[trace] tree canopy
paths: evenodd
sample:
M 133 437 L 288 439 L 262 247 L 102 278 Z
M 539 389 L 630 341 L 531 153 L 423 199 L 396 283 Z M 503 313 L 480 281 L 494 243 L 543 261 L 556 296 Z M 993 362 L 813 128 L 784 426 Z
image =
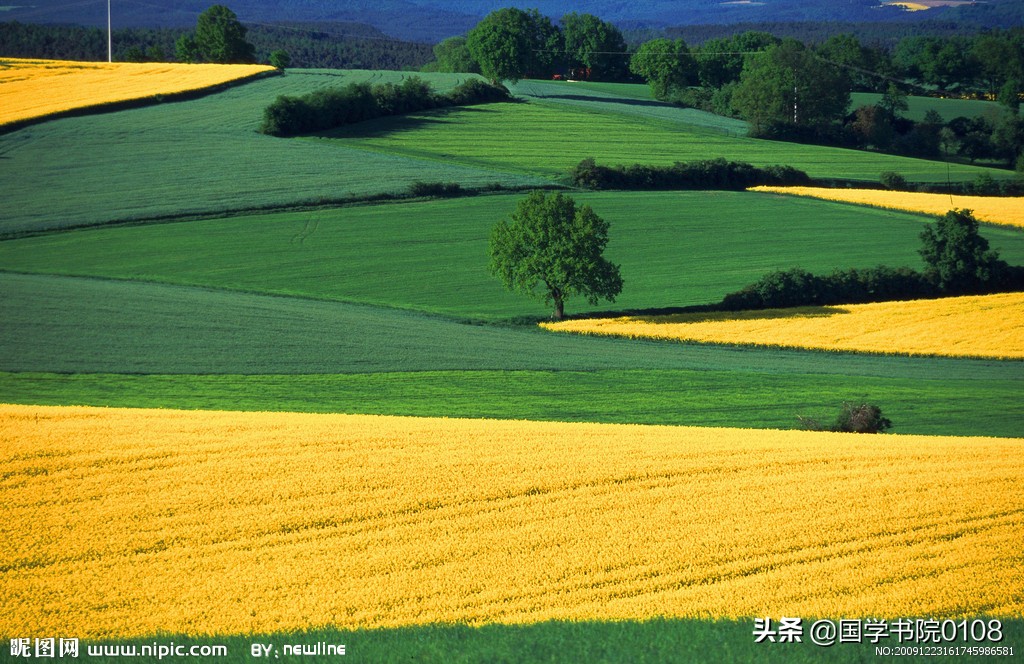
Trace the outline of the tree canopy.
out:
M 433 47 L 433 52 L 435 59 L 431 70 L 440 72 L 455 73 L 480 73 L 480 67 L 469 51 L 466 37 L 456 36 L 444 40 Z
M 194 37 L 194 42 L 199 54 L 208 62 L 227 64 L 251 63 L 255 61 L 254 46 L 245 40 L 247 28 L 240 23 L 236 14 L 225 5 L 213 5 L 198 16 Z
M 495 83 L 505 80 L 515 82 L 529 75 L 546 77 L 551 74 L 556 57 L 562 50 L 561 32 L 550 21 L 536 10 L 525 11 L 514 8 L 504 8 L 490 13 L 469 32 L 466 39 L 466 45 L 474 60 L 479 64 L 481 73 Z
M 616 80 L 624 77 L 627 71 L 627 46 L 621 31 L 616 27 L 591 14 L 580 14 L 573 12 L 562 17 L 561 21 L 566 54 L 571 68 L 582 67 L 589 69 L 591 77 L 600 80 Z
M 666 98 L 672 89 L 686 87 L 696 76 L 696 63 L 686 43 L 682 39 L 670 40 L 661 38 L 645 42 L 633 56 L 630 62 L 630 70 L 648 81 L 655 97 L 662 99 Z
M 493 228 L 490 238 L 490 272 L 501 280 L 507 289 L 519 292 L 554 306 L 553 318 L 564 318 L 564 301 L 570 297 L 582 294 L 593 306 L 601 299 L 612 301 L 621 292 L 623 284 L 619 267 L 602 257 L 608 241 L 609 224 L 586 205 L 578 207 L 573 199 L 560 193 L 548 195 L 541 191 L 535 191 L 519 202 L 510 220 L 502 220 Z
M 843 117 L 850 103 L 849 82 L 842 70 L 822 60 L 796 40 L 786 40 L 748 59 L 732 99 L 733 106 L 751 123 L 752 133 L 757 134 L 774 125 L 788 125 L 814 128 L 823 126 Z
M 937 283 L 942 291 L 953 294 L 960 293 L 981 292 L 988 283 L 996 281 L 1006 266 L 996 251 L 990 250 L 988 241 L 979 234 L 979 225 L 970 210 L 950 210 L 933 225 L 927 226 L 921 233 L 922 247 L 919 251 L 927 266 L 926 274 Z

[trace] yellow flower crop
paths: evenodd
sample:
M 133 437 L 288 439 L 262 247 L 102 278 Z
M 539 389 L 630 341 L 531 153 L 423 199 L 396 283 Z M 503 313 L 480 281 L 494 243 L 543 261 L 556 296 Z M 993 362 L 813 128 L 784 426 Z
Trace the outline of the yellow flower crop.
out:
M 892 354 L 935 355 L 959 357 L 1024 358 L 1024 293 L 1003 294 L 867 304 L 656 316 L 569 320 L 556 323 L 541 323 L 542 327 L 552 331 L 717 343 L 793 347 L 835 351 L 852 351 Z
M 200 65 L 157 63 L 104 63 L 13 59 L 0 59 L 0 124 L 35 118 L 70 110 L 159 95 L 197 90 L 256 75 L 274 68 L 262 65 Z
M 988 197 L 879 190 L 760 186 L 749 189 L 751 191 L 794 195 L 921 213 L 940 216 L 953 209 L 970 209 L 978 221 L 1024 228 L 1024 197 Z
M 63 634 L 84 638 L 141 636 L 164 632 L 198 635 L 294 630 L 314 626 L 366 627 L 437 623 L 524 623 L 548 620 L 779 616 L 815 617 L 1023 615 L 1024 573 L 1019 562 L 1024 523 L 1024 457 L 1019 439 L 855 435 L 810 432 L 325 415 L 0 406 L 0 637 Z

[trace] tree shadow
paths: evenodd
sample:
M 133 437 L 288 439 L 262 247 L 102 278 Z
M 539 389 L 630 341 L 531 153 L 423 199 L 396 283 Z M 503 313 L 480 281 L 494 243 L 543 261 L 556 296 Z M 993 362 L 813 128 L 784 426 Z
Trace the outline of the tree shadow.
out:
M 596 318 L 600 319 L 619 318 L 629 318 L 633 322 L 652 324 L 670 324 L 761 320 L 779 320 L 803 318 L 826 318 L 851 313 L 851 311 L 841 306 L 805 306 L 801 307 L 755 310 L 727 311 L 710 307 L 694 307 L 634 310 L 610 312 L 609 311 L 582 313 L 568 317 L 573 319 Z
M 537 94 L 529 95 L 539 99 L 559 99 L 573 101 L 578 101 L 607 104 L 610 105 L 621 105 L 647 107 L 655 107 L 673 109 L 680 109 L 680 107 L 670 103 L 653 100 L 649 100 L 621 97 L 602 97 L 583 94 Z
M 449 116 L 493 113 L 497 111 L 476 106 L 442 108 L 416 112 L 415 114 L 386 116 L 361 122 L 354 123 L 333 129 L 307 134 L 314 137 L 335 139 L 352 138 L 377 138 L 431 126 L 437 126 L 454 124 Z

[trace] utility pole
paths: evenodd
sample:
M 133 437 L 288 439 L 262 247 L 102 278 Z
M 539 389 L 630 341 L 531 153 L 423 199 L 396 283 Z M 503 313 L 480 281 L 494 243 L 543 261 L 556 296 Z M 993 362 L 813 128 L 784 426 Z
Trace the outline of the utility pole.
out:
M 108 17 L 108 62 L 112 63 L 112 43 L 111 20 L 111 0 L 107 0 Z

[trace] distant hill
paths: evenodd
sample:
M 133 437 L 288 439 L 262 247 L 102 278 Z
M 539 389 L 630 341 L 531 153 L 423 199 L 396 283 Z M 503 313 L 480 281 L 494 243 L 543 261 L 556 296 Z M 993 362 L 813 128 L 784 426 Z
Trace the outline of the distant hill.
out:
M 278 0 L 219 0 L 233 9 L 245 23 L 293 21 L 304 22 L 352 22 L 372 25 L 392 37 L 410 41 L 435 42 L 452 35 L 463 34 L 488 12 L 504 6 L 534 7 L 556 19 L 571 11 L 586 12 L 631 28 L 661 28 L 707 24 L 782 22 L 891 22 L 950 21 L 977 26 L 1004 27 L 1024 24 L 1024 4 L 1018 0 L 980 0 L 969 6 L 940 7 L 912 13 L 896 6 L 883 6 L 882 0 L 651 0 L 641 3 L 624 0 L 581 0 L 569 3 L 564 0 Z M 85 0 L 68 4 L 67 0 L 20 0 L 27 4 L 0 6 L 0 21 L 106 26 L 106 1 Z M 113 20 L 115 27 L 181 27 L 194 25 L 196 16 L 216 0 L 181 0 L 165 6 L 149 1 L 117 0 Z

